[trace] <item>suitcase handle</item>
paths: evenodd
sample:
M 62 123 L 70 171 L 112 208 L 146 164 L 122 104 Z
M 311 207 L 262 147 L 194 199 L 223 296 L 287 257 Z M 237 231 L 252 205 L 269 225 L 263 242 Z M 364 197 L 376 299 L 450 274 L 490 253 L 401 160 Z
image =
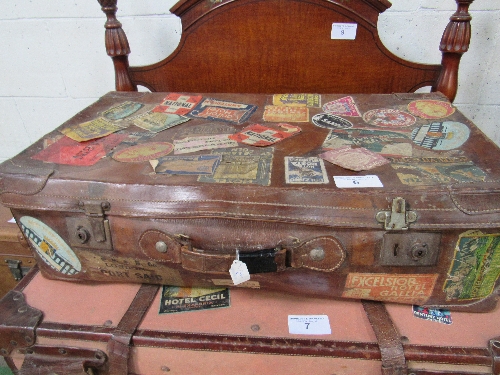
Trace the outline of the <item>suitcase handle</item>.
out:
M 279 246 L 275 248 L 249 252 L 239 249 L 239 259 L 246 264 L 251 274 L 269 272 L 281 272 L 288 268 L 304 268 L 324 272 L 333 272 L 343 264 L 346 254 L 343 246 L 338 239 L 332 236 L 324 236 L 311 239 L 286 248 Z M 138 242 L 143 253 L 156 261 L 181 264 L 184 269 L 195 272 L 223 274 L 227 274 L 233 262 L 236 258 L 236 254 L 222 254 L 191 247 L 188 237 L 184 236 L 173 236 L 157 230 L 145 231 Z

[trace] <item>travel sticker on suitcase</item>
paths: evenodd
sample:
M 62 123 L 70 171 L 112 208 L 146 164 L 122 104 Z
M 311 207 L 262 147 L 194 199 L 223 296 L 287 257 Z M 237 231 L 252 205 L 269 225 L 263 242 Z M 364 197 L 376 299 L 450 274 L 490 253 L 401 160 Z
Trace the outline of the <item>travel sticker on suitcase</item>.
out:
M 312 107 L 319 108 L 321 105 L 321 96 L 318 94 L 273 94 L 273 105 L 278 106 L 283 106 L 306 107 Z
M 443 287 L 447 300 L 468 300 L 485 298 L 493 292 L 496 282 L 500 275 L 500 234 L 484 234 L 479 231 L 468 231 L 459 236 L 455 250 L 455 256 L 448 273 L 448 277 Z
M 211 120 L 233 122 L 239 124 L 241 124 L 248 120 L 249 118 L 258 107 L 254 105 L 234 102 L 215 99 L 213 98 L 205 98 L 187 115 L 193 118 L 202 118 Z
M 251 149 L 241 148 L 218 150 L 211 151 L 213 155 L 221 155 L 221 161 L 215 170 L 213 175 L 205 176 L 203 175 L 198 178 L 198 182 L 223 183 L 256 184 L 266 186 L 270 185 L 272 163 L 274 150 L 273 146 L 261 149 Z
M 60 236 L 47 225 L 35 218 L 28 216 L 22 216 L 19 221 L 22 230 L 38 254 L 45 263 L 57 271 L 67 275 L 73 275 L 81 272 L 81 265 L 79 260 L 73 251 Z

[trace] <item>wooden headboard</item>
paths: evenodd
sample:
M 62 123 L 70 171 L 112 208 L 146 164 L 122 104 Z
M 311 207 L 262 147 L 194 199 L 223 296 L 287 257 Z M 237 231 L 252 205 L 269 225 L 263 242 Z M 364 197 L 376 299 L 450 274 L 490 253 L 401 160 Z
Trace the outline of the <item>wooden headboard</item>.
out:
M 139 84 L 153 91 L 269 93 L 375 93 L 412 92 L 423 86 L 432 86 L 432 91 L 440 91 L 453 101 L 458 87 L 458 69 L 461 55 L 468 50 L 470 39 L 470 17 L 468 9 L 473 0 L 456 0 L 458 7 L 443 35 L 440 47 L 443 56 L 441 65 L 431 65 L 408 62 L 394 55 L 384 47 L 378 35 L 377 24 L 379 15 L 392 5 L 388 0 L 180 0 L 171 10 L 182 21 L 182 34 L 180 44 L 172 54 L 156 64 L 131 68 L 128 63 L 129 45 L 125 34 L 116 18 L 117 0 L 98 0 L 107 16 L 105 37 L 107 53 L 113 59 L 116 76 L 116 91 L 136 91 Z M 332 24 L 336 30 L 342 23 L 357 24 L 355 40 L 332 39 Z

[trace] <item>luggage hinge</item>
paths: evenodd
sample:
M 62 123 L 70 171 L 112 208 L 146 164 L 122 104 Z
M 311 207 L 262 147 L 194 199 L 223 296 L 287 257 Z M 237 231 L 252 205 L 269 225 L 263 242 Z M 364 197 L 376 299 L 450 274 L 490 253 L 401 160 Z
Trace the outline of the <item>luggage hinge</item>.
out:
M 417 219 L 417 213 L 414 211 L 408 210 L 406 206 L 406 202 L 404 198 L 398 197 L 393 199 L 391 211 L 381 211 L 376 214 L 376 218 L 378 222 L 383 223 L 385 230 L 408 230 L 409 224 L 415 222 Z
M 27 304 L 23 294 L 18 291 L 12 290 L 5 295 L 0 301 L 0 355 L 4 356 L 8 356 L 12 350 L 32 346 L 35 342 L 35 330 L 43 315 L 41 311 L 31 307 Z
M 19 260 L 7 259 L 5 261 L 7 264 L 11 272 L 14 279 L 14 280 L 18 281 L 22 279 L 26 274 L 29 270 L 31 268 L 25 267 L 21 267 L 21 263 L 23 263 Z
M 60 346 L 62 347 L 35 345 L 34 346 L 20 350 L 25 356 L 22 366 L 18 373 L 21 375 L 35 374 L 44 375 L 56 374 L 87 375 L 93 375 L 102 372 L 98 371 L 106 367 L 107 357 L 103 351 L 97 349 L 70 347 Z
M 110 210 L 110 203 L 105 201 L 103 202 L 97 201 L 79 201 L 79 207 L 83 208 L 90 222 L 94 239 L 98 242 L 106 242 L 106 233 L 104 223 L 104 212 Z M 85 232 L 82 232 L 78 235 L 84 240 Z

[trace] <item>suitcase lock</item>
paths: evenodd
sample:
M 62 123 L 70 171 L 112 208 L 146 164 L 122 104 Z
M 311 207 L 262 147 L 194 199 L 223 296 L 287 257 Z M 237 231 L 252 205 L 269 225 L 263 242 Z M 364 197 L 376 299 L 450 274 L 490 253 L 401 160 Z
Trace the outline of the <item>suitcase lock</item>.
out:
M 105 217 L 105 212 L 110 210 L 110 203 L 106 201 L 80 201 L 79 206 L 84 212 L 86 216 L 72 216 L 66 218 L 66 224 L 68 229 L 70 244 L 71 246 L 92 248 L 108 250 L 112 249 L 111 235 L 108 221 Z

